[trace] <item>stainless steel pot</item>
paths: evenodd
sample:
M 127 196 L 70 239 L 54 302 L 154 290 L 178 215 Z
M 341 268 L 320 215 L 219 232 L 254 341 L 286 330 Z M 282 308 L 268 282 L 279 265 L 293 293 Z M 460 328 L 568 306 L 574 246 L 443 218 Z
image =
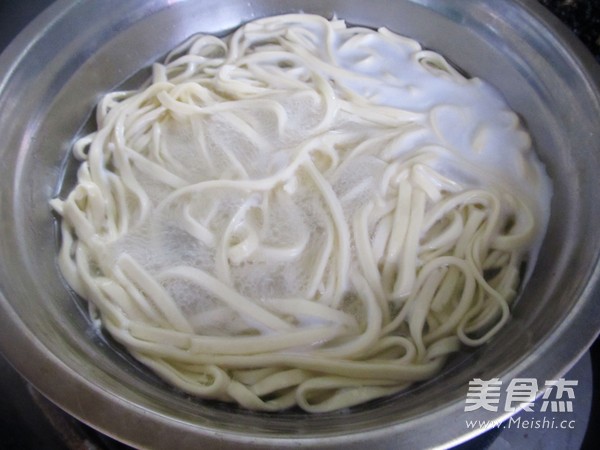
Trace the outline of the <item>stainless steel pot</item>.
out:
M 106 433 L 135 446 L 157 448 L 224 448 L 303 447 L 386 448 L 416 448 L 454 445 L 482 430 L 467 430 L 465 419 L 500 419 L 508 412 L 463 411 L 469 379 L 498 377 L 506 383 L 516 377 L 534 377 L 541 383 L 564 374 L 597 335 L 600 325 L 600 298 L 597 291 L 600 248 L 598 195 L 600 184 L 600 72 L 595 62 L 569 32 L 533 0 L 380 0 L 364 1 L 320 0 L 194 1 L 142 0 L 58 1 L 29 26 L 0 57 L 0 349 L 16 368 L 47 396 L 75 416 Z M 194 400 L 173 390 L 131 360 L 126 353 L 92 329 L 81 303 L 64 285 L 56 265 L 57 242 L 55 221 L 47 204 L 63 184 L 71 142 L 92 111 L 100 95 L 118 85 L 195 32 L 221 33 L 260 16 L 299 11 L 342 17 L 351 23 L 374 27 L 383 26 L 412 37 L 443 54 L 467 72 L 492 82 L 525 120 L 554 184 L 551 221 L 538 264 L 514 309 L 514 319 L 486 346 L 457 356 L 440 376 L 407 392 L 344 412 L 310 416 L 298 413 L 262 414 L 242 411 L 230 406 Z

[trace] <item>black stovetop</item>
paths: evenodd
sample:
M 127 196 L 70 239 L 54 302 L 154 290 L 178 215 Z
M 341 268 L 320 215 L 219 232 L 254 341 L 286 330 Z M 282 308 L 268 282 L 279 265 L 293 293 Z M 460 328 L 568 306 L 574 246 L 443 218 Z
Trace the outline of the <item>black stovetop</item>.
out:
M 576 34 L 596 58 L 600 63 L 600 1 L 596 0 L 538 0 L 551 11 Z
M 3 399 L 0 403 L 0 449 L 45 450 L 85 449 L 90 450 L 117 449 L 122 450 L 128 448 L 96 433 L 87 427 L 64 415 L 38 394 L 13 371 L 0 354 L 0 393 Z M 539 0 L 574 32 L 588 48 L 600 64 L 600 0 Z M 4 49 L 16 34 L 46 7 L 50 4 L 53 0 L 0 0 L 0 52 Z M 600 418 L 600 389 L 593 389 L 592 409 L 587 432 L 582 448 L 597 448 L 596 442 L 600 442 L 600 431 L 596 425 Z M 495 437 L 492 432 L 460 447 L 466 449 L 486 448 Z M 592 369 L 594 374 L 600 373 L 600 338 L 591 348 Z

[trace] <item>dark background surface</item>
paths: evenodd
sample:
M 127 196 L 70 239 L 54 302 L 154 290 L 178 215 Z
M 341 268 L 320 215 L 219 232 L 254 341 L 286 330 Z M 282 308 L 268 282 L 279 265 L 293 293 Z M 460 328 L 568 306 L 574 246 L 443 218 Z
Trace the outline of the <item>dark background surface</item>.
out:
M 68 428 L 72 434 L 71 424 L 65 422 L 50 424 L 39 408 L 40 403 L 49 409 L 53 407 L 44 403 L 42 398 L 38 403 L 29 401 L 25 402 L 20 399 L 32 398 L 32 391 L 0 357 L 0 392 L 3 396 L 0 400 L 0 449 L 45 450 L 63 450 L 67 448 L 64 433 L 60 438 L 57 429 Z M 600 63 L 600 0 L 538 0 L 544 5 L 575 33 Z M 15 35 L 46 7 L 50 4 L 53 0 L 0 0 L 0 52 L 6 47 Z M 122 449 L 126 447 L 104 438 L 99 439 L 93 432 L 85 427 L 76 427 L 77 436 L 66 436 L 73 441 L 69 443 L 77 442 L 73 448 L 90 449 Z M 594 387 L 591 417 L 583 448 L 588 449 L 600 448 L 600 383 L 596 382 Z M 597 381 L 600 377 L 600 338 L 591 348 L 593 369 Z

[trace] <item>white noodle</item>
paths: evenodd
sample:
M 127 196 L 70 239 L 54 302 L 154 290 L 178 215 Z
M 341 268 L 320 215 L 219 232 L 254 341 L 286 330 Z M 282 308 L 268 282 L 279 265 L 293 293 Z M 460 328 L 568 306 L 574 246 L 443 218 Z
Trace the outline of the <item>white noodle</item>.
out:
M 299 14 L 262 19 L 246 25 L 225 39 L 196 35 L 173 51 L 164 64 L 154 64 L 151 80 L 141 90 L 107 94 L 97 108 L 98 131 L 77 141 L 72 152 L 81 161 L 77 185 L 64 200 L 52 199 L 53 209 L 62 216 L 59 264 L 68 283 L 95 307 L 105 328 L 140 361 L 181 390 L 206 398 L 233 402 L 250 409 L 274 411 L 296 406 L 313 413 L 348 407 L 396 392 L 436 374 L 461 345 L 483 345 L 505 324 L 520 282 L 521 263 L 532 262 L 546 223 L 549 184 L 517 118 L 487 84 L 461 75 L 439 55 L 389 31 L 347 27 L 343 21 Z

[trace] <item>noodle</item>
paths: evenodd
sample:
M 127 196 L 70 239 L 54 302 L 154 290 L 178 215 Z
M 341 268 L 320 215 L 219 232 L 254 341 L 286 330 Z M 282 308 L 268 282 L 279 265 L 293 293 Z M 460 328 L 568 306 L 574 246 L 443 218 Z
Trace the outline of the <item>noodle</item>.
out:
M 62 219 L 59 264 L 67 283 L 88 302 L 104 328 L 140 361 L 174 386 L 200 397 L 236 403 L 248 409 L 274 411 L 297 406 L 309 412 L 332 411 L 389 395 L 435 375 L 462 345 L 483 345 L 507 322 L 525 260 L 531 268 L 546 224 L 549 183 L 517 116 L 508 109 L 498 94 L 479 79 L 464 77 L 437 54 L 387 30 L 374 31 L 311 15 L 287 15 L 250 22 L 225 39 L 199 34 L 175 49 L 163 64 L 154 64 L 152 78 L 139 90 L 107 94 L 97 107 L 97 131 L 78 140 L 72 153 L 81 161 L 77 184 L 67 197 L 50 202 Z

